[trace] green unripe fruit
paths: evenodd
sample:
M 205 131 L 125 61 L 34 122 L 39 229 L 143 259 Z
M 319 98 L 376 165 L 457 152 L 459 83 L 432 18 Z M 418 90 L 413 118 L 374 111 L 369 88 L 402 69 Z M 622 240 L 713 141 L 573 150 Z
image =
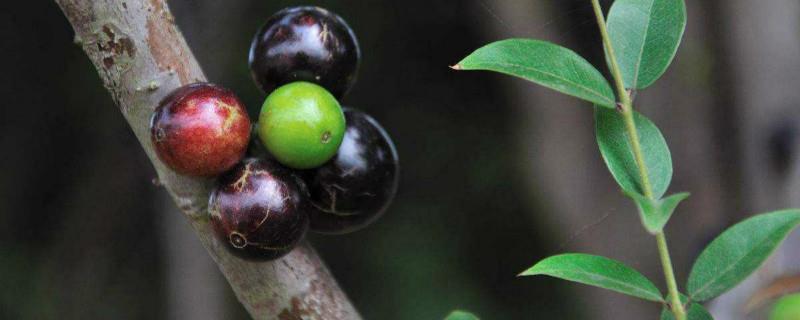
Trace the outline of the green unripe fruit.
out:
M 306 82 L 295 82 L 280 87 L 270 94 L 265 101 L 262 107 L 258 123 L 258 133 L 260 139 L 268 151 L 281 163 L 286 166 L 297 169 L 306 169 L 318 167 L 326 162 L 336 154 L 343 139 L 345 128 L 345 118 L 338 102 L 333 95 L 319 85 Z
M 774 306 L 770 314 L 769 319 L 772 320 L 796 320 L 800 319 L 800 294 L 791 294 L 793 295 L 788 295 L 780 299 Z

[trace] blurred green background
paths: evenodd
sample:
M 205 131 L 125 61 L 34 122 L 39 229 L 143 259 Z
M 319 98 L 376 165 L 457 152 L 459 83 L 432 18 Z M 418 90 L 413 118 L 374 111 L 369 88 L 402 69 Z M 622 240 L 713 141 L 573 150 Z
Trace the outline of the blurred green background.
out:
M 455 308 L 469 309 L 487 319 L 638 319 L 641 314 L 655 315 L 659 307 L 545 278 L 518 279 L 515 275 L 545 256 L 563 251 L 587 251 L 624 259 L 661 283 L 651 238 L 639 228 L 635 212 L 615 188 L 591 139 L 591 112 L 580 102 L 558 98 L 531 85 L 493 74 L 454 72 L 447 67 L 484 43 L 510 37 L 542 37 L 567 45 L 602 67 L 602 50 L 588 1 L 288 1 L 266 0 L 212 1 L 173 0 L 169 2 L 178 23 L 210 81 L 232 88 L 254 113 L 265 98 L 250 79 L 246 58 L 251 37 L 268 16 L 287 5 L 312 4 L 328 8 L 346 18 L 360 41 L 363 57 L 356 86 L 341 103 L 365 110 L 383 124 L 396 143 L 401 161 L 401 184 L 395 202 L 383 218 L 367 230 L 344 236 L 309 236 L 365 319 L 439 319 Z M 151 182 L 156 174 L 80 48 L 73 44 L 73 31 L 53 1 L 0 3 L 1 52 L 0 179 L 0 319 L 247 319 L 229 288 L 163 192 Z M 675 188 L 693 190 L 692 214 L 678 217 L 673 228 L 678 276 L 684 278 L 691 259 L 718 230 L 762 204 L 742 196 L 752 184 L 747 162 L 735 155 L 754 152 L 737 108 L 748 103 L 737 90 L 737 39 L 729 33 L 740 32 L 746 39 L 758 37 L 760 30 L 725 28 L 740 10 L 722 10 L 724 0 L 690 4 L 690 25 L 681 50 L 660 91 L 641 97 L 671 143 L 676 160 Z M 789 176 L 795 144 L 795 101 L 792 96 L 769 100 L 781 111 L 764 125 L 780 129 L 754 138 L 777 163 L 778 176 Z M 780 37 L 798 43 L 800 28 Z M 799 7 L 791 1 L 780 1 L 785 10 Z M 796 78 L 764 81 L 797 83 Z

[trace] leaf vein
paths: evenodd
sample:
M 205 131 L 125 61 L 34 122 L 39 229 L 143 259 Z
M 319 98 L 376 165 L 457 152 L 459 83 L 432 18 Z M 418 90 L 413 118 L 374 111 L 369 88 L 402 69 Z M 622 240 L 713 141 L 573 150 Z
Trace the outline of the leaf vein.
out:
M 640 67 L 641 66 L 642 58 L 644 54 L 644 50 L 647 40 L 650 24 L 652 17 L 652 12 L 654 4 L 656 0 L 652 0 L 646 14 L 647 19 L 644 31 L 642 35 L 642 43 L 639 50 L 638 55 L 634 69 L 634 76 L 633 81 L 631 84 L 632 87 L 637 87 L 638 80 Z
M 653 297 L 653 293 L 646 289 L 636 286 L 630 284 L 626 282 L 622 281 L 596 273 L 589 272 L 581 270 L 573 270 L 569 272 L 571 272 L 597 279 L 597 278 L 606 280 L 615 284 L 626 288 L 641 295 L 649 297 Z M 548 274 L 555 275 L 559 274 L 558 270 L 552 269 L 551 273 L 544 273 L 544 271 L 539 271 L 544 274 Z M 660 295 L 658 295 L 657 301 L 660 301 L 661 299 Z
M 708 289 L 711 285 L 715 285 L 721 278 L 726 275 L 733 269 L 742 261 L 758 250 L 753 249 L 742 255 L 733 262 L 723 269 L 722 272 L 718 272 L 716 276 L 711 278 L 711 280 L 706 282 L 707 283 L 691 293 L 692 298 Z M 769 239 L 771 233 L 766 233 L 766 235 L 757 241 L 758 246 L 753 246 L 753 248 L 760 247 L 768 241 L 764 241 Z
M 480 63 L 475 66 L 481 66 L 479 65 L 488 66 L 515 67 L 528 71 L 536 72 L 545 75 L 553 77 L 573 85 L 587 92 L 592 94 L 600 100 L 605 101 L 609 105 L 613 105 L 614 101 L 610 99 L 605 95 L 597 91 L 583 85 L 570 80 L 553 73 L 530 67 L 518 64 L 511 63 L 495 62 L 489 62 L 485 63 Z

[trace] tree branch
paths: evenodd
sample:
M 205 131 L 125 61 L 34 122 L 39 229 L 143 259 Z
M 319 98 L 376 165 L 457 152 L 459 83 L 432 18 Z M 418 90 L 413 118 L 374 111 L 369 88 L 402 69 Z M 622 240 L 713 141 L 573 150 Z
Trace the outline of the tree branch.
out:
M 213 235 L 207 219 L 207 203 L 212 181 L 178 175 L 162 164 L 156 156 L 150 141 L 149 122 L 153 110 L 161 99 L 176 88 L 189 83 L 207 80 L 174 22 L 174 18 L 164 0 L 135 1 L 115 0 L 56 0 L 76 32 L 75 40 L 84 50 L 96 68 L 104 85 L 109 91 L 155 167 L 160 182 L 169 192 L 181 210 L 189 220 L 199 238 L 227 279 L 239 300 L 255 319 L 361 319 L 357 312 L 312 248 L 305 242 L 287 256 L 276 261 L 258 263 L 241 260 L 231 255 Z

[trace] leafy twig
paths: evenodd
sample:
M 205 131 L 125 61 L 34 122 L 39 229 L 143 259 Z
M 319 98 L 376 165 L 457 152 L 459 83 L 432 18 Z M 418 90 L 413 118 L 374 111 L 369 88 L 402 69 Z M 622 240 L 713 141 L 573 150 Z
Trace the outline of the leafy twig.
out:
M 635 124 L 631 99 L 626 89 L 612 44 L 606 28 L 606 22 L 598 0 L 591 0 L 594 11 L 606 51 L 609 58 L 611 71 L 620 100 L 622 112 L 635 160 L 640 176 L 644 196 L 653 200 L 653 194 L 646 165 L 640 144 L 638 132 Z M 671 260 L 664 231 L 660 231 L 655 235 L 657 242 L 658 251 L 667 285 L 670 304 L 671 309 L 677 320 L 686 320 L 686 311 L 680 300 Z

